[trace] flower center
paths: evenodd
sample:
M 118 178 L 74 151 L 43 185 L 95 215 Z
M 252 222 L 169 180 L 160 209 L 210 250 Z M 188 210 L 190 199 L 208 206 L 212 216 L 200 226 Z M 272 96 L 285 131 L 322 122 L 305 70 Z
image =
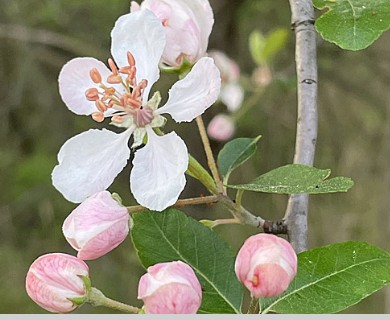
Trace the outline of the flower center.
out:
M 122 124 L 131 117 L 132 119 L 131 123 L 139 127 L 143 127 L 152 122 L 154 117 L 152 109 L 142 106 L 142 94 L 148 83 L 147 79 L 143 79 L 137 84 L 135 60 L 132 54 L 128 51 L 127 56 L 128 65 L 118 69 L 112 58 L 108 59 L 108 63 L 112 73 L 106 78 L 106 83 L 103 82 L 102 76 L 96 68 L 90 69 L 90 79 L 99 86 L 87 89 L 85 93 L 87 100 L 94 101 L 97 111 L 92 114 L 92 118 L 98 122 L 102 122 L 105 117 L 111 117 L 112 122 L 118 125 Z M 109 109 L 111 111 L 106 113 Z

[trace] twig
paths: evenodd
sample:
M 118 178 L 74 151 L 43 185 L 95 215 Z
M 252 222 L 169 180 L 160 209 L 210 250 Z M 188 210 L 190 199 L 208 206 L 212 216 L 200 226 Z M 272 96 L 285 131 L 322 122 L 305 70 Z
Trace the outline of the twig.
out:
M 311 0 L 289 0 L 292 13 L 292 28 L 294 29 L 296 37 L 296 45 L 295 49 L 298 86 L 298 106 L 297 127 L 294 163 L 301 164 L 312 165 L 314 161 L 316 141 L 317 137 L 317 124 L 318 120 L 317 109 L 317 71 L 316 48 L 316 33 L 314 27 L 314 9 Z M 289 199 L 284 219 L 287 225 L 289 238 L 294 248 L 298 253 L 307 249 L 307 221 L 309 198 L 307 194 L 300 195 L 291 195 Z
M 217 186 L 218 191 L 222 193 L 223 191 L 223 184 L 219 175 L 219 174 L 215 160 L 212 152 L 207 134 L 203 120 L 201 116 L 196 117 L 196 123 L 197 123 L 201 138 L 203 144 L 207 159 L 210 170 Z
M 182 199 L 178 200 L 173 206 L 178 208 L 190 205 L 194 205 L 207 204 L 216 203 L 220 197 L 212 195 L 214 196 L 208 196 L 192 198 Z M 127 207 L 128 210 L 130 214 L 138 212 L 145 210 L 147 210 L 148 209 L 140 205 L 135 205 L 137 206 L 131 206 Z

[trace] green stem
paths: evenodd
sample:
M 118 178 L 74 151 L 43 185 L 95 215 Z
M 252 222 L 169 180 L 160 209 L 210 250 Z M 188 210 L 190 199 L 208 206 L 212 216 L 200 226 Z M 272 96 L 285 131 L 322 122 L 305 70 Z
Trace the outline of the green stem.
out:
M 129 313 L 136 314 L 140 313 L 141 309 L 110 299 L 104 296 L 104 294 L 99 290 L 93 287 L 92 287 L 89 292 L 87 301 L 85 302 L 89 303 L 94 306 L 101 306 L 117 310 L 125 313 Z
M 253 297 L 252 296 L 251 300 L 248 310 L 247 314 L 255 314 L 259 311 L 257 311 L 258 306 L 258 302 L 259 302 L 257 298 Z
M 218 194 L 218 192 L 217 188 L 213 179 L 203 166 L 191 155 L 189 153 L 189 164 L 188 168 L 186 172 L 188 174 L 200 181 L 212 194 Z

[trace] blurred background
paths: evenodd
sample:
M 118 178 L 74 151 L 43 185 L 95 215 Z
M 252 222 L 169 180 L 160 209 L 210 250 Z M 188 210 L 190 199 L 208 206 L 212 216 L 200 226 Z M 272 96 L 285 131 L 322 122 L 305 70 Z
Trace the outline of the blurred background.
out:
M 64 199 L 51 184 L 50 174 L 56 163 L 56 156 L 63 143 L 69 138 L 92 127 L 100 127 L 90 118 L 76 115 L 67 110 L 58 93 L 57 78 L 62 65 L 72 58 L 80 56 L 92 56 L 104 61 L 109 57 L 110 41 L 109 35 L 116 19 L 129 11 L 129 0 L 0 0 L 0 254 L 0 313 L 46 313 L 28 298 L 24 288 L 25 275 L 32 261 L 42 254 L 50 252 L 64 252 L 75 254 L 63 237 L 61 229 L 63 221 L 75 206 Z M 347 52 L 318 38 L 319 90 L 319 130 L 315 167 L 332 169 L 332 174 L 351 177 L 356 184 L 348 193 L 314 196 L 310 197 L 309 242 L 311 248 L 336 242 L 351 240 L 367 241 L 390 251 L 389 197 L 390 183 L 390 35 L 388 31 L 368 49 L 358 52 Z M 262 134 L 256 155 L 232 175 L 231 182 L 245 182 L 276 167 L 293 162 L 296 122 L 296 90 L 294 48 L 294 34 L 290 30 L 290 10 L 286 0 L 211 0 L 216 20 L 208 48 L 223 51 L 238 63 L 241 69 L 240 83 L 245 91 L 245 97 L 241 108 L 233 115 L 237 121 L 234 137 L 254 137 Z M 95 261 L 88 262 L 93 284 L 111 298 L 139 306 L 140 302 L 136 300 L 138 278 L 144 273 L 129 239 L 111 253 Z M 259 71 L 259 66 L 250 54 L 248 39 L 252 31 L 257 30 L 266 37 L 278 28 L 286 30 L 279 47 L 260 68 L 264 72 L 253 76 L 254 70 Z M 242 201 L 248 209 L 268 219 L 283 218 L 287 196 L 252 193 L 246 192 Z M 191 153 L 206 165 L 205 158 L 195 123 L 176 125 L 168 120 L 167 133 L 174 128 L 186 142 Z M 351 313 L 390 313 L 390 294 L 384 289 L 344 312 Z M 248 226 L 219 226 L 215 230 L 237 250 L 245 238 L 257 231 Z M 135 204 L 128 187 L 129 166 L 117 178 L 110 191 L 119 193 L 127 206 Z M 219 206 L 207 207 L 199 206 L 182 209 L 197 219 L 228 217 Z M 199 196 L 206 193 L 205 189 L 191 177 L 181 197 Z M 157 87 L 166 99 L 167 90 L 175 80 L 175 76 L 163 74 Z M 225 104 L 218 103 L 206 112 L 204 119 L 207 125 L 216 113 L 227 112 Z M 74 313 L 112 312 L 110 310 L 83 306 Z M 212 140 L 215 156 L 225 143 Z

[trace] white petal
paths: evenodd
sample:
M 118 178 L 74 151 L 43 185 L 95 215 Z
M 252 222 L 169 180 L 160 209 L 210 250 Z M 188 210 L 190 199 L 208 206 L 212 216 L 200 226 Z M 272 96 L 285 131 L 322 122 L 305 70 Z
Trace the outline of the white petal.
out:
M 218 68 L 216 67 L 212 58 L 205 57 L 199 60 L 194 66 L 188 75 L 183 79 L 175 83 L 169 91 L 169 97 L 167 103 L 162 107 L 155 111 L 156 114 L 169 113 L 176 122 L 180 122 L 184 121 L 188 122 L 200 115 L 217 100 L 220 90 L 221 83 L 220 74 Z
M 68 108 L 73 112 L 79 115 L 89 115 L 97 111 L 94 101 L 88 101 L 85 95 L 86 90 L 93 87 L 98 89 L 98 85 L 91 80 L 89 73 L 92 68 L 96 68 L 101 74 L 104 80 L 112 72 L 107 68 L 105 64 L 98 60 L 93 58 L 75 58 L 65 64 L 60 72 L 58 82 L 59 80 L 59 89 L 62 99 Z
M 238 83 L 232 82 L 223 86 L 220 93 L 220 99 L 227 107 L 230 112 L 234 112 L 238 110 L 241 106 L 244 98 L 244 90 Z
M 143 94 L 143 101 L 146 102 L 151 86 L 156 82 L 159 77 L 159 62 L 166 43 L 164 29 L 159 19 L 149 10 L 143 10 L 134 12 L 122 16 L 118 18 L 111 33 L 112 40 L 111 53 L 119 67 L 128 65 L 127 58 L 127 52 L 130 51 L 134 57 L 137 71 L 136 73 L 137 81 L 139 82 L 144 79 L 148 80 L 148 85 Z
M 184 142 L 176 133 L 172 132 L 163 136 L 157 136 L 150 127 L 147 127 L 148 139 L 146 146 L 136 152 L 133 162 L 133 167 L 130 177 L 130 186 L 133 194 L 138 203 L 152 210 L 162 211 L 169 206 L 174 204 L 177 200 L 186 183 L 185 175 L 188 165 L 188 153 L 187 148 Z
M 130 150 L 128 146 L 128 140 L 131 134 L 130 129 L 120 134 L 103 129 L 103 130 L 92 129 L 75 136 L 66 141 L 62 147 L 58 155 L 59 164 L 54 169 L 52 173 L 52 180 L 53 184 L 63 195 L 69 201 L 78 203 L 83 201 L 89 196 L 97 192 L 107 189 L 112 183 L 114 179 L 122 170 L 125 167 L 130 156 Z

